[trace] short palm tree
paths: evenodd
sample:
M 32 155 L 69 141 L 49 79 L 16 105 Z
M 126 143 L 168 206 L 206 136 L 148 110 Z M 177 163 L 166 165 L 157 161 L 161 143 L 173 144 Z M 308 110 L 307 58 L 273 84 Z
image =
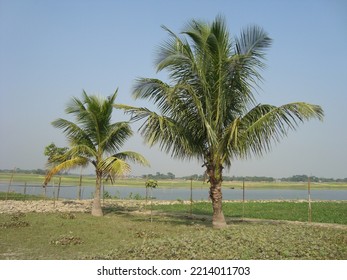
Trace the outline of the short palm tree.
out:
M 192 20 L 181 35 L 177 35 L 164 26 L 170 37 L 159 49 L 156 61 L 157 71 L 166 70 L 169 75 L 170 84 L 154 78 L 141 78 L 137 80 L 133 93 L 136 98 L 148 99 L 158 106 L 158 111 L 123 105 L 123 109 L 132 114 L 132 120 L 144 120 L 139 130 L 150 145 L 159 144 L 160 148 L 177 158 L 186 159 L 196 158 L 204 162 L 210 185 L 210 196 L 213 208 L 213 227 L 222 227 L 226 225 L 222 209 L 222 194 L 221 190 L 223 169 L 231 166 L 233 160 L 261 154 L 270 150 L 272 143 L 280 140 L 291 129 L 295 129 L 299 123 L 312 118 L 323 119 L 323 111 L 320 106 L 299 102 L 278 106 L 257 104 L 253 94 L 262 78 L 259 71 L 264 68 L 265 50 L 271 46 L 271 40 L 266 32 L 258 26 L 251 26 L 241 31 L 240 37 L 231 38 L 223 18 L 219 16 L 211 23 Z
M 147 160 L 139 154 L 131 151 L 120 152 L 119 150 L 128 138 L 133 134 L 128 122 L 119 122 L 111 123 L 111 118 L 114 102 L 117 95 L 117 91 L 106 99 L 98 96 L 90 96 L 84 91 L 81 100 L 77 98 L 72 98 L 65 111 L 75 117 L 75 122 L 59 118 L 52 123 L 54 127 L 62 129 L 66 135 L 69 142 L 69 149 L 58 159 L 52 159 L 56 162 L 61 162 L 52 168 L 46 176 L 44 184 L 48 183 L 53 175 L 62 170 L 67 170 L 79 166 L 85 166 L 90 163 L 94 166 L 96 175 L 96 184 L 92 209 L 92 215 L 97 216 L 103 216 L 101 205 L 101 186 L 103 178 L 112 178 L 130 172 L 130 166 L 128 160 L 144 165 L 148 165 Z

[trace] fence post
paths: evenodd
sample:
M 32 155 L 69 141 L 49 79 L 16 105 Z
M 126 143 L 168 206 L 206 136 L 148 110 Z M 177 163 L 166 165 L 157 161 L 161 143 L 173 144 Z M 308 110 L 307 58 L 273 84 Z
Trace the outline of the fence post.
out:
M 26 194 L 27 182 L 25 182 L 24 189 L 24 200 L 26 200 Z
M 102 206 L 106 205 L 105 204 L 105 184 L 104 186 L 105 182 L 106 181 L 102 180 Z
M 82 174 L 81 172 L 80 177 L 78 191 L 78 200 L 81 200 L 81 192 L 82 178 Z
M 245 209 L 244 211 L 245 199 L 245 180 L 243 177 L 243 205 L 242 203 L 243 207 L 242 214 L 242 219 L 244 219 L 244 215 Z
M 46 194 L 48 185 L 43 185 L 43 191 L 44 201 L 46 198 Z M 53 179 L 54 181 L 54 178 Z
M 153 201 L 152 203 L 153 199 L 152 191 L 153 193 L 153 189 L 151 186 L 150 191 L 151 195 L 150 193 L 151 203 L 151 213 L 150 211 L 151 219 L 151 224 L 153 219 L 152 217 L 152 215 L 153 209 L 152 211 Z
M 58 187 L 57 194 L 57 200 L 59 200 L 60 191 L 61 181 L 61 177 L 59 177 Z
M 9 194 L 13 179 L 16 168 L 14 168 L 13 172 L 12 172 L 8 188 L 6 195 L 6 201 L 8 198 Z
M 55 202 L 56 199 L 55 194 L 55 183 L 53 179 L 53 204 L 54 208 L 56 203 Z
M 308 177 L 308 222 L 311 223 L 312 221 L 312 215 L 311 200 L 311 194 L 310 181 L 310 177 Z
M 192 188 L 193 182 L 192 184 L 193 179 L 191 177 L 190 192 L 190 216 L 192 216 L 192 209 L 193 199 L 193 195 L 192 190 L 194 189 Z

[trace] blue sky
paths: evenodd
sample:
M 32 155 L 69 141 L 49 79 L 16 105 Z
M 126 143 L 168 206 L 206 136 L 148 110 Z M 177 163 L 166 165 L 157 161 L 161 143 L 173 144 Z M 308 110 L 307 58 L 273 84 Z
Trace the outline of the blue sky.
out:
M 155 72 L 154 61 L 156 48 L 168 37 L 160 26 L 165 25 L 178 34 L 188 21 L 193 18 L 211 21 L 220 13 L 225 17 L 231 34 L 237 35 L 242 28 L 250 24 L 256 24 L 264 28 L 273 39 L 273 45 L 267 56 L 267 68 L 263 73 L 265 80 L 258 97 L 258 102 L 278 105 L 295 101 L 304 101 L 321 105 L 325 111 L 325 122 L 311 121 L 301 125 L 297 131 L 291 133 L 268 154 L 261 158 L 235 162 L 231 169 L 226 171 L 226 175 L 260 175 L 280 177 L 302 174 L 340 178 L 347 177 L 347 82 L 347 2 L 342 0 L 310 1 L 221 1 L 195 1 L 191 0 L 175 1 L 86 1 L 0 0 L 0 169 L 17 167 L 25 169 L 44 168 L 45 160 L 43 153 L 44 147 L 54 141 L 59 146 L 66 146 L 64 135 L 50 124 L 57 117 L 65 117 L 64 110 L 66 104 L 72 96 L 80 96 L 83 90 L 90 94 L 109 95 L 119 88 L 118 103 L 151 106 L 143 101 L 134 101 L 131 96 L 131 89 L 136 77 L 153 77 L 166 78 L 164 74 Z M 172 172 L 178 176 L 202 173 L 201 163 L 174 160 L 155 147 L 150 150 L 136 133 L 123 148 L 143 153 L 151 163 L 151 168 L 133 166 L 133 175 L 160 172 Z M 114 121 L 128 119 L 120 112 L 115 112 Z

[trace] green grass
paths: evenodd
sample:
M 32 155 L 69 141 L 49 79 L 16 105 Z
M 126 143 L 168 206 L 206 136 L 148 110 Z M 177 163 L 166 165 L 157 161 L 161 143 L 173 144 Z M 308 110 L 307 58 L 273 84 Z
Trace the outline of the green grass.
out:
M 30 195 L 26 194 L 26 195 L 14 192 L 8 192 L 10 193 L 4 192 L 0 192 L 0 200 L 36 200 L 42 200 L 43 198 L 42 196 L 32 195 Z
M 156 216 L 151 223 L 149 217 L 144 215 L 132 215 L 119 212 L 120 208 L 106 209 L 107 214 L 103 217 L 93 217 L 89 214 L 80 213 L 72 214 L 61 214 L 57 213 L 47 214 L 30 213 L 18 215 L 0 214 L 0 259 L 170 259 L 342 259 L 347 259 L 347 239 L 346 230 L 333 228 L 299 225 L 237 222 L 230 224 L 226 229 L 218 230 L 210 228 L 210 222 L 206 222 L 179 217 Z
M 246 202 L 243 206 L 243 202 L 227 202 L 223 203 L 223 212 L 226 217 L 235 218 L 250 218 L 263 219 L 280 220 L 301 221 L 303 222 L 308 221 L 308 203 L 304 202 L 254 202 Z M 319 223 L 330 223 L 347 224 L 347 201 L 341 202 L 313 202 L 311 207 L 312 211 L 312 221 Z M 154 209 L 166 212 L 185 213 L 190 213 L 190 204 L 173 204 L 171 205 L 154 205 Z M 212 210 L 211 203 L 204 202 L 193 203 L 192 210 L 192 214 L 212 216 Z

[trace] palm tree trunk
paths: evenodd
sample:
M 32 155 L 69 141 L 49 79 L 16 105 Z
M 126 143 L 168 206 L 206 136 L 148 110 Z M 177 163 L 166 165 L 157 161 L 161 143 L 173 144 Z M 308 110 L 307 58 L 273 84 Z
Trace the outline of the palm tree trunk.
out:
M 95 190 L 94 197 L 91 214 L 94 216 L 103 216 L 103 214 L 101 206 L 101 182 L 102 178 L 101 174 L 98 173 L 100 172 L 96 172 L 96 177 L 97 175 L 96 182 L 96 186 Z
M 215 172 L 217 167 L 213 166 L 208 166 L 207 173 L 209 175 L 210 185 L 210 196 L 212 203 L 213 211 L 212 224 L 214 228 L 222 228 L 226 226 L 226 223 L 224 215 L 222 209 L 222 191 L 221 187 L 222 183 L 222 176 L 221 171 L 220 169 L 220 174 L 216 176 Z

